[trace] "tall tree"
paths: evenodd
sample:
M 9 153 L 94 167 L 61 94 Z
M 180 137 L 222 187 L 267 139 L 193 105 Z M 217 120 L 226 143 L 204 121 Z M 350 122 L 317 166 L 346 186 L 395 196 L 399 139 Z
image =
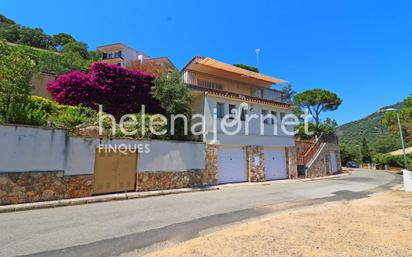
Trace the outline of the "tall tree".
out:
M 20 44 L 28 45 L 34 47 L 38 48 L 47 49 L 53 48 L 52 37 L 44 33 L 42 29 L 40 28 L 36 28 L 32 29 L 27 27 L 23 27 L 20 31 L 20 36 L 18 42 Z
M 284 86 L 281 91 L 282 93 L 281 97 L 281 101 L 286 103 L 291 104 L 293 103 L 293 99 L 296 94 L 296 91 L 293 90 L 291 84 L 287 84 L 289 85 Z
M 362 161 L 365 163 L 370 163 L 372 160 L 371 152 L 369 148 L 369 146 L 365 137 L 362 140 L 361 153 L 362 157 Z
M 173 115 L 182 114 L 186 116 L 188 121 L 192 120 L 191 119 L 191 110 L 190 105 L 191 99 L 189 91 L 186 84 L 183 81 L 178 71 L 175 71 L 169 74 L 164 73 L 154 81 L 155 86 L 154 89 L 154 98 L 159 101 L 161 106 L 165 111 L 168 116 Z M 171 136 L 171 138 L 182 140 L 186 139 L 188 135 L 184 135 L 184 124 L 182 119 L 176 119 L 175 128 L 176 126 L 176 134 Z
M 295 95 L 294 99 L 294 103 L 304 109 L 308 109 L 310 114 L 312 115 L 315 121 L 315 125 L 318 127 L 321 123 L 320 118 L 321 113 L 335 110 L 341 105 L 342 101 L 336 94 L 326 90 L 320 89 L 309 90 Z
M 76 42 L 76 40 L 70 35 L 66 33 L 59 33 L 55 35 L 53 35 L 53 39 L 54 47 L 56 47 L 57 50 L 61 51 L 66 44 Z

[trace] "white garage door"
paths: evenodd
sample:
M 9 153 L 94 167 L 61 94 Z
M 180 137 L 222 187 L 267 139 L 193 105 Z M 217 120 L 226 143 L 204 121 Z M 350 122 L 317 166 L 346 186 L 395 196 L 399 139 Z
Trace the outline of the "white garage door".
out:
M 337 162 L 336 153 L 333 151 L 330 152 L 330 157 L 332 169 L 332 174 L 334 174 L 338 172 L 337 166 Z
M 286 179 L 288 178 L 286 164 L 286 154 L 285 149 L 278 149 L 274 150 L 266 149 L 268 150 L 264 150 L 265 166 L 265 170 L 266 180 Z
M 245 151 L 240 148 L 222 148 L 218 150 L 218 183 L 224 183 L 243 182 L 247 181 L 246 162 L 246 156 Z

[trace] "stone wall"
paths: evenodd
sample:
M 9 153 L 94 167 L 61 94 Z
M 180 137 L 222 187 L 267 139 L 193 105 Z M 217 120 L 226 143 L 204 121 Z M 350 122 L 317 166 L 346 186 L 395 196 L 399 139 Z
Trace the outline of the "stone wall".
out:
M 297 156 L 297 148 L 295 147 L 287 147 L 286 149 L 286 153 L 287 165 L 288 175 L 289 179 L 294 179 L 298 178 Z
M 341 162 L 340 155 L 339 146 L 333 143 L 324 143 L 325 145 L 324 147 L 317 157 L 317 158 L 310 167 L 307 168 L 307 177 L 318 177 L 332 175 L 332 165 L 331 161 L 330 154 L 331 151 L 335 151 L 336 155 L 337 165 L 337 169 L 339 173 L 341 170 Z
M 137 175 L 136 191 L 143 191 L 162 190 L 182 188 L 187 188 L 199 186 L 203 185 L 203 171 L 199 170 L 194 170 L 192 171 L 170 172 L 138 172 Z
M 203 176 L 203 184 L 210 185 L 216 185 L 218 182 L 218 175 L 217 171 L 218 167 L 218 145 L 206 144 L 205 149 L 205 157 L 206 161 L 205 162 L 205 170 Z
M 264 156 L 263 147 L 261 146 L 246 146 L 246 147 L 247 168 L 248 172 L 249 182 L 262 182 L 266 181 L 265 175 Z M 259 165 L 256 165 L 255 158 L 259 158 Z
M 63 172 L 17 172 L 15 173 L 8 173 L 0 174 L 0 205 L 32 202 L 54 200 L 70 198 L 74 198 L 90 196 L 92 194 L 93 184 L 93 175 L 69 176 L 64 176 Z

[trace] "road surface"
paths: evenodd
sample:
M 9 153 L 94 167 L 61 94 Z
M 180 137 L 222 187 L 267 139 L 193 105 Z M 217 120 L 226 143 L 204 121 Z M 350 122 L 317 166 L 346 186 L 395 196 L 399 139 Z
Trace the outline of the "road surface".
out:
M 148 198 L 53 208 L 0 214 L 0 256 L 109 256 L 115 256 L 139 249 L 143 250 L 167 242 L 177 242 L 194 238 L 202 231 L 257 217 L 281 210 L 333 201 L 347 200 L 363 198 L 374 192 L 388 189 L 402 180 L 400 176 L 380 171 L 356 170 L 351 175 L 311 181 L 280 181 L 269 183 L 247 184 L 224 187 L 218 190 L 152 197 Z

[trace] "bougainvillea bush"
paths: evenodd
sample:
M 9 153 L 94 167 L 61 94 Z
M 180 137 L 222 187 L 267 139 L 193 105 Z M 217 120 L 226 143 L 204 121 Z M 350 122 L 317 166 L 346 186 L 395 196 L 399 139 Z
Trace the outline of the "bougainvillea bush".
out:
M 128 70 L 119 66 L 103 63 L 94 63 L 91 68 L 90 73 L 85 73 L 78 71 L 71 72 L 60 76 L 53 82 L 48 85 L 48 89 L 56 101 L 61 104 L 72 105 L 82 105 L 97 110 L 100 103 L 103 107 L 103 111 L 113 115 L 118 118 L 122 115 L 132 113 L 137 113 L 141 111 L 141 105 L 145 105 L 145 111 L 148 113 L 161 113 L 163 112 L 158 101 L 154 99 L 151 92 L 152 90 L 154 77 L 147 73 L 135 70 Z

